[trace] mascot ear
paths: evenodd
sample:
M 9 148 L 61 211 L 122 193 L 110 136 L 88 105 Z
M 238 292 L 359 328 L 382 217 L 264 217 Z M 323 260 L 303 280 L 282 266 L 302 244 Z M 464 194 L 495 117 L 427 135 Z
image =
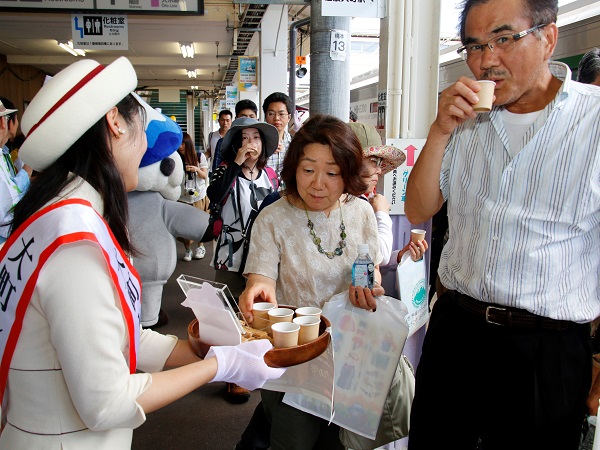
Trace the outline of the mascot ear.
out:
M 146 123 L 145 131 L 148 143 L 148 147 L 140 163 L 140 168 L 145 167 L 166 158 L 177 150 L 182 143 L 183 135 L 182 131 L 178 124 L 166 116 L 161 114 L 149 105 L 136 94 L 131 93 L 140 103 L 144 109 L 146 114 L 145 125 Z

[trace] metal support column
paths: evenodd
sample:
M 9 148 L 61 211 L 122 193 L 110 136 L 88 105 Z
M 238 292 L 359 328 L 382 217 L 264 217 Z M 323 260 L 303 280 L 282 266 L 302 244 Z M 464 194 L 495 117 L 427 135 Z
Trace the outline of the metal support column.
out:
M 322 0 L 311 0 L 311 32 L 310 53 L 311 57 L 310 78 L 310 111 L 311 115 L 319 113 L 333 115 L 347 123 L 349 116 L 350 92 L 350 71 L 348 58 L 344 61 L 332 60 L 330 56 L 331 36 L 331 30 L 344 30 L 348 35 L 348 40 L 346 44 L 350 46 L 350 17 L 330 17 L 321 15 Z M 346 51 L 349 58 L 351 49 L 347 48 Z

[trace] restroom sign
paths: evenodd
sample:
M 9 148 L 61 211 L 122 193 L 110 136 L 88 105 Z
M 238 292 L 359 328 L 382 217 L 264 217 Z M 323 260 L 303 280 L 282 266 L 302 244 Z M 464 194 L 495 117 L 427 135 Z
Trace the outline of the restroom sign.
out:
M 78 49 L 93 50 L 128 50 L 128 30 L 127 15 L 117 14 L 110 15 L 78 14 L 71 14 L 73 47 Z

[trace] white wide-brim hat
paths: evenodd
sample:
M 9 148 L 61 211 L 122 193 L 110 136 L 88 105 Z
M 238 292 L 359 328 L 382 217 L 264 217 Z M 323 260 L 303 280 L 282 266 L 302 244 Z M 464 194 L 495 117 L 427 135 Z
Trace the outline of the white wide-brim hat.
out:
M 64 154 L 77 140 L 112 108 L 136 88 L 137 78 L 133 67 L 127 58 L 121 57 L 105 67 L 95 61 L 87 59 L 75 62 L 58 73 L 38 92 L 26 109 L 21 120 L 21 128 L 26 138 L 19 151 L 19 158 L 37 171 L 43 171 Z

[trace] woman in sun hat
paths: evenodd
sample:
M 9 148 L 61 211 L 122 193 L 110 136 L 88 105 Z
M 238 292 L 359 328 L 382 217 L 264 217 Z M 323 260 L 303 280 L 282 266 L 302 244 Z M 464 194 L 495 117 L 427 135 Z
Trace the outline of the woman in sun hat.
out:
M 377 220 L 379 244 L 383 258 L 382 265 L 387 264 L 392 254 L 393 243 L 392 222 L 389 215 L 390 205 L 387 199 L 382 195 L 375 192 L 380 177 L 392 171 L 404 163 L 406 157 L 403 151 L 393 146 L 383 145 L 381 137 L 374 126 L 366 123 L 358 122 L 350 122 L 349 125 L 359 139 L 363 150 L 363 164 L 361 176 L 368 185 L 368 190 L 361 197 L 372 205 Z M 401 257 L 406 251 L 410 251 L 413 260 L 420 260 L 428 247 L 427 243 L 424 239 L 417 244 L 410 242 L 400 251 L 396 261 L 399 262 Z
M 3 426 L 0 447 L 13 450 L 63 448 L 92 449 L 130 449 L 133 429 L 144 423 L 146 414 L 167 404 L 209 381 L 233 381 L 254 389 L 282 372 L 267 368 L 261 358 L 271 346 L 266 340 L 211 350 L 201 362 L 185 341 L 139 328 L 140 280 L 128 257 L 134 252 L 127 229 L 127 192 L 137 185 L 137 170 L 147 146 L 143 123 L 149 106 L 130 95 L 137 82 L 134 70 L 127 58 L 120 58 L 105 67 L 90 59 L 76 62 L 53 77 L 32 100 L 20 123 L 27 137 L 19 156 L 39 174 L 15 209 L 11 233 L 0 254 L 2 276 L 0 326 L 0 394 L 3 398 Z M 157 374 L 166 366 L 186 366 Z
M 278 145 L 277 129 L 271 125 L 252 118 L 237 118 L 223 139 L 221 147 L 222 163 L 213 173 L 207 192 L 212 206 L 221 205 L 221 213 L 223 220 L 223 228 L 217 237 L 217 243 L 213 263 L 217 272 L 215 281 L 227 284 L 233 296 L 237 298 L 244 288 L 244 280 L 239 271 L 243 266 L 248 245 L 244 240 L 243 235 L 249 237 L 249 231 L 253 221 L 264 198 L 278 188 L 278 180 L 274 170 L 266 167 L 268 158 L 274 153 Z

